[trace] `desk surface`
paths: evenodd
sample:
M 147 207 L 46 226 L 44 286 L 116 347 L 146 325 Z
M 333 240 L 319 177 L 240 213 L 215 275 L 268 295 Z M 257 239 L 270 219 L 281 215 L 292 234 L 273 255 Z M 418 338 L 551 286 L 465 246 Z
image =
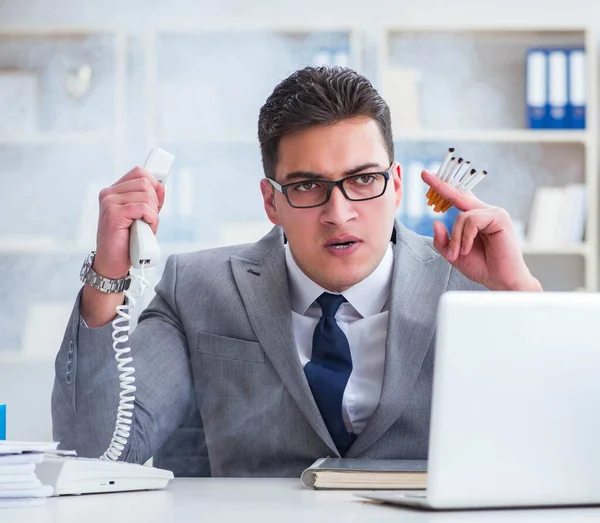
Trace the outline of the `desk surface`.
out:
M 499 523 L 504 522 L 533 523 L 572 523 L 600 521 L 600 508 L 447 512 L 434 513 L 380 504 L 355 497 L 351 492 L 335 491 L 315 491 L 304 489 L 297 479 L 214 479 L 174 479 L 166 490 L 159 491 L 60 497 L 47 500 L 45 506 L 14 509 L 0 509 L 0 522 L 5 523 L 130 523 L 134 522 L 155 523 L 203 522 L 286 523 L 384 522 L 435 523 Z

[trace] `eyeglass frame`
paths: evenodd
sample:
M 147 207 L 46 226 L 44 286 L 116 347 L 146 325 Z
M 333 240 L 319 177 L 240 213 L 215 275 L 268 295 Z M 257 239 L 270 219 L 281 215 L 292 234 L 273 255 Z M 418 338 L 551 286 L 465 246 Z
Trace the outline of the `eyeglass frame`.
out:
M 336 181 L 320 180 L 312 180 L 310 179 L 292 182 L 287 184 L 281 185 L 271 178 L 265 178 L 273 187 L 285 196 L 288 203 L 292 208 L 303 209 L 313 208 L 325 205 L 329 200 L 334 187 L 338 187 L 340 191 L 347 200 L 355 202 L 367 201 L 379 198 L 385 194 L 394 162 L 389 167 L 386 171 L 372 171 L 351 175 Z M 315 182 L 327 184 L 327 194 L 325 200 L 317 205 L 305 206 L 297 206 L 292 204 L 286 190 L 291 186 L 309 182 Z M 384 175 L 385 184 L 381 194 L 367 198 L 353 199 L 348 196 L 342 184 L 347 180 L 358 177 L 368 175 L 377 175 Z

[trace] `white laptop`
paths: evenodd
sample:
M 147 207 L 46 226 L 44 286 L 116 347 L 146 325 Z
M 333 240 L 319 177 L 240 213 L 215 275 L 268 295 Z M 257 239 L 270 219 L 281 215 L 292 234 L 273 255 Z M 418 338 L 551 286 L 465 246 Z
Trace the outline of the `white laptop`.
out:
M 434 509 L 585 505 L 600 504 L 600 294 L 570 293 L 471 292 L 449 292 L 440 299 L 435 359 L 428 467 L 428 487 L 426 491 L 407 493 L 393 492 L 363 493 L 359 496 L 395 504 Z

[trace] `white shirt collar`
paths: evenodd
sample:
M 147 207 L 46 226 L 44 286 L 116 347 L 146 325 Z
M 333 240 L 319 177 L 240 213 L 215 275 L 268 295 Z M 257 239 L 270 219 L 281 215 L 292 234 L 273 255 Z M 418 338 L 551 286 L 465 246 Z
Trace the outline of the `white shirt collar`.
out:
M 368 277 L 341 293 L 357 312 L 364 318 L 381 312 L 389 296 L 391 288 L 394 258 L 391 244 L 389 244 L 382 260 L 378 266 Z M 294 259 L 288 244 L 285 244 L 285 257 L 289 281 L 291 305 L 294 312 L 304 315 L 308 309 L 323 292 L 330 292 L 323 288 L 308 277 L 299 267 Z

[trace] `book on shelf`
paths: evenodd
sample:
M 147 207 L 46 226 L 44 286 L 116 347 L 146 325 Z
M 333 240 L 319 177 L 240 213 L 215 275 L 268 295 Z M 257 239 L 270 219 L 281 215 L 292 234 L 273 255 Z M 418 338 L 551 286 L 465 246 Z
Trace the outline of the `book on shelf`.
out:
M 531 246 L 550 247 L 556 247 L 581 243 L 584 239 L 587 208 L 587 191 L 585 185 L 572 183 L 562 186 L 551 187 L 543 186 L 535 190 L 527 233 L 527 241 Z
M 350 489 L 354 490 L 367 489 L 401 490 L 425 489 L 427 481 L 427 460 L 386 460 L 343 458 L 323 458 L 316 461 L 301 474 L 301 482 L 305 487 L 313 489 Z
M 533 48 L 528 50 L 526 60 L 526 98 L 528 126 L 532 129 L 586 129 L 586 107 L 587 103 L 586 86 L 587 65 L 586 52 L 584 48 Z

